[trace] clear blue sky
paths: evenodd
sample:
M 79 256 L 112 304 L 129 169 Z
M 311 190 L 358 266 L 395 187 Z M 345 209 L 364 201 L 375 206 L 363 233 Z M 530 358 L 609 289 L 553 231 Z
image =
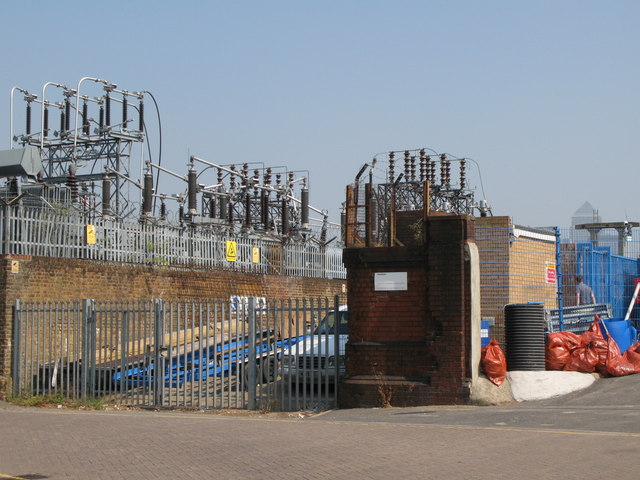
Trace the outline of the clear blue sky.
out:
M 0 37 L 4 60 L 0 75 L 0 149 L 9 148 L 9 92 L 15 84 L 38 93 L 47 80 L 74 85 L 84 76 L 103 77 L 129 90 L 150 90 L 159 102 L 163 129 L 163 165 L 185 174 L 189 153 L 217 163 L 256 161 L 310 171 L 311 203 L 337 219 L 345 188 L 363 164 L 378 152 L 423 147 L 474 159 L 480 164 L 485 194 L 496 215 L 511 215 L 516 223 L 527 225 L 569 225 L 572 213 L 588 199 L 606 220 L 640 220 L 639 182 L 640 126 L 640 1 L 318 1 L 173 1 L 45 2 L 0 0 L 3 22 Z M 157 155 L 157 133 L 150 127 L 151 150 Z M 483 198 L 475 172 L 469 181 L 478 187 L 476 198 Z M 182 186 L 159 186 L 161 191 L 181 190 Z

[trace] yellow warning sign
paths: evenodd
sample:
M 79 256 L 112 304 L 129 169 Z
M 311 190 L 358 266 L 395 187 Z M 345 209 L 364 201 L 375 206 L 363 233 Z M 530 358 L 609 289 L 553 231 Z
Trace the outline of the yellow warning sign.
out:
M 256 247 L 253 247 L 252 250 L 252 259 L 253 263 L 260 263 L 260 248 Z
M 88 224 L 87 226 L 86 224 L 86 243 L 90 245 L 96 244 L 96 230 L 94 225 L 92 225 Z
M 19 261 L 13 260 L 11 262 L 11 272 L 14 273 L 19 273 L 20 269 L 20 265 Z
M 226 241 L 226 260 L 230 262 L 235 262 L 237 259 L 237 243 L 234 241 Z

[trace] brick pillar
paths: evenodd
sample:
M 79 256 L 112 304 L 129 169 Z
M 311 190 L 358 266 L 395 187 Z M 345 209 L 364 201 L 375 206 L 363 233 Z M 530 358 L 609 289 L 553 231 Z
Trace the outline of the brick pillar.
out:
M 418 246 L 379 248 L 349 248 L 344 251 L 343 260 L 347 269 L 347 291 L 349 310 L 349 341 L 346 348 L 347 374 L 340 388 L 340 403 L 342 407 L 404 406 L 465 403 L 469 396 L 471 336 L 471 308 L 470 263 L 465 251 L 465 244 L 473 241 L 473 223 L 468 217 L 445 216 L 428 218 L 425 244 Z M 391 272 L 401 281 L 406 275 L 407 285 L 406 290 L 387 290 L 379 283 L 376 289 L 376 274 Z

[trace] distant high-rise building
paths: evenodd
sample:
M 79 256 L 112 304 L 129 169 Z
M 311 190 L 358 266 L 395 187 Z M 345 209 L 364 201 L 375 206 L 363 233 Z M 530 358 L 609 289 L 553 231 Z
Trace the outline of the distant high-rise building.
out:
M 601 223 L 602 219 L 598 212 L 598 210 L 591 205 L 587 200 L 584 204 L 575 211 L 571 218 L 571 225 L 572 229 L 571 234 L 571 241 L 574 243 L 590 242 L 591 240 L 588 231 L 584 230 L 577 230 L 573 227 L 577 225 L 589 223 Z
M 587 200 L 582 206 L 575 211 L 571 219 L 572 223 L 571 224 L 572 227 L 579 224 L 592 223 L 601 223 L 602 221 L 597 209 L 595 209 Z

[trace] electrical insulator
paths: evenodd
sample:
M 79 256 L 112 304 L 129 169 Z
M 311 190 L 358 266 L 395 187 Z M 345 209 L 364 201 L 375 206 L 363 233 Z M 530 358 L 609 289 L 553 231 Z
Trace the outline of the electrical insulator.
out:
M 406 181 L 410 180 L 410 156 L 409 151 L 405 151 L 404 154 L 404 174 Z
M 82 195 L 81 195 L 83 206 L 86 209 L 88 207 L 89 199 L 89 192 L 88 187 L 86 183 L 82 183 L 82 189 L 81 187 Z
M 101 105 L 99 109 L 99 129 L 102 130 L 104 126 L 104 107 Z
M 446 187 L 449 188 L 451 183 L 450 161 L 445 161 L 446 185 Z
M 197 211 L 197 172 L 192 164 L 188 172 L 188 212 L 190 216 L 196 215 Z
M 223 180 L 223 172 L 219 167 L 217 170 L 217 182 L 218 184 L 222 184 Z
M 289 207 L 287 203 L 286 199 L 282 199 L 281 206 L 281 221 L 282 235 L 289 235 Z
M 107 216 L 111 215 L 111 209 L 110 205 L 111 195 L 111 181 L 108 173 L 104 173 L 102 180 L 102 212 L 103 216 Z
M 264 226 L 265 230 L 268 229 L 269 217 L 269 193 L 265 190 L 261 190 L 261 198 L 260 202 L 261 210 L 261 222 Z
M 109 127 L 111 123 L 111 98 L 109 94 L 108 93 L 105 97 L 105 118 L 106 126 Z
M 70 128 L 70 116 L 71 103 L 68 97 L 65 101 L 65 126 L 64 130 L 69 132 Z
M 127 95 L 123 96 L 122 111 L 122 129 L 126 129 L 127 127 L 127 108 L 128 110 Z
M 90 134 L 90 128 L 88 116 L 88 106 L 86 100 L 83 104 L 82 109 L 82 130 L 84 135 L 89 136 Z
M 48 136 L 49 128 L 49 111 L 48 107 L 45 107 L 43 117 L 43 136 L 46 138 Z
M 243 166 L 243 185 L 247 185 L 247 183 L 249 175 L 249 167 L 247 163 L 244 163 Z
M 227 214 L 227 218 L 229 226 L 232 226 L 234 221 L 234 214 L 233 203 L 230 201 L 229 200 L 227 207 L 228 212 Z
M 27 102 L 26 111 L 26 134 L 30 136 L 31 130 L 31 102 Z
M 60 115 L 60 136 L 62 137 L 64 136 L 65 126 L 65 117 L 64 110 L 61 110 Z
M 465 189 L 466 183 L 466 174 L 465 169 L 466 165 L 465 159 L 461 159 L 460 162 L 460 187 L 461 189 Z
M 139 131 L 144 131 L 144 104 L 142 100 L 140 100 L 139 105 Z
M 230 188 L 231 190 L 235 189 L 235 184 L 236 186 L 235 179 L 235 165 L 231 165 L 230 169 L 231 171 L 229 181 Z
M 427 171 L 426 170 L 426 158 L 424 149 L 420 149 L 420 182 L 425 182 L 426 178 Z
M 166 220 L 167 216 L 167 208 L 165 203 L 164 200 L 161 200 L 160 209 L 160 216 L 161 220 Z
M 153 177 L 151 172 L 147 171 L 144 175 L 143 186 L 143 216 L 151 216 L 152 212 L 153 186 Z
M 219 209 L 220 213 L 219 218 L 226 221 L 228 220 L 228 215 L 229 211 L 228 204 L 228 197 L 224 196 L 220 198 L 219 206 L 220 210 Z
M 394 162 L 395 164 L 394 156 L 395 156 L 394 152 L 390 152 L 389 155 L 389 165 L 388 169 L 389 179 L 389 183 L 393 184 L 394 180 Z
M 211 196 L 209 200 L 209 217 L 211 218 L 215 218 L 216 210 L 216 204 L 215 197 Z
M 245 215 L 244 224 L 246 228 L 250 227 L 252 218 L 251 215 L 251 207 L 252 205 L 251 196 L 247 194 L 245 197 Z
M 416 165 L 416 158 L 415 156 L 411 156 L 410 161 L 411 177 L 411 181 L 415 181 Z
M 70 191 L 71 200 L 74 204 L 78 199 L 78 184 L 76 174 L 76 166 L 72 164 L 69 168 L 67 180 L 66 184 Z

